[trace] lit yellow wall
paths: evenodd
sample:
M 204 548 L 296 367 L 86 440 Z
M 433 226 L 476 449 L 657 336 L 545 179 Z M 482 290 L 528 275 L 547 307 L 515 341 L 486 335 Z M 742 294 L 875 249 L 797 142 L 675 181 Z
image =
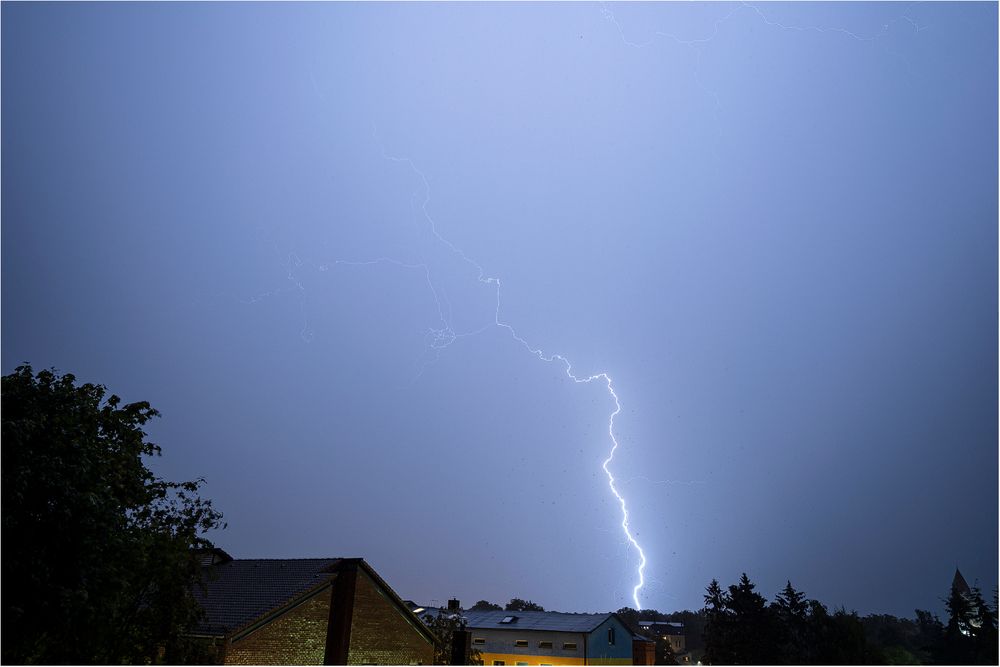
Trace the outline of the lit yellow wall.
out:
M 486 667 L 492 667 L 493 663 L 498 660 L 505 662 L 506 667 L 516 666 L 518 662 L 525 662 L 532 666 L 547 664 L 555 666 L 580 665 L 632 665 L 631 659 L 603 659 L 584 661 L 582 656 L 567 657 L 551 656 L 541 656 L 521 654 L 505 654 L 480 652 L 482 664 Z

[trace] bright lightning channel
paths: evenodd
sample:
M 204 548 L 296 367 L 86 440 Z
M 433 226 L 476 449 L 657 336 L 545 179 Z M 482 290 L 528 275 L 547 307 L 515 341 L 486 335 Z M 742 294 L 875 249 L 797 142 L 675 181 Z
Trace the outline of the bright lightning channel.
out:
M 632 597 L 636 609 L 642 610 L 639 594 L 645 583 L 644 572 L 647 562 L 646 556 L 631 529 L 626 501 L 616 486 L 616 480 L 609 467 L 619 446 L 614 430 L 614 419 L 621 411 L 621 405 L 611 377 L 605 372 L 587 376 L 579 376 L 573 373 L 570 361 L 560 354 L 547 355 L 539 348 L 534 348 L 518 334 L 512 325 L 501 320 L 501 283 L 499 278 L 487 276 L 482 266 L 457 246 L 439 233 L 434 220 L 427 209 L 430 199 L 430 186 L 428 180 L 411 159 L 388 155 L 382 147 L 382 156 L 391 162 L 404 163 L 421 179 L 424 191 L 424 198 L 420 208 L 435 238 L 478 272 L 477 281 L 494 286 L 496 299 L 494 325 L 508 331 L 512 338 L 540 360 L 550 363 L 558 362 L 564 366 L 566 375 L 576 383 L 587 384 L 596 381 L 603 381 L 614 403 L 614 410 L 609 416 L 608 433 L 613 445 L 601 467 L 607 476 L 609 489 L 618 502 L 622 513 L 621 527 L 629 544 L 638 552 L 640 560 L 637 570 L 638 581 L 633 588 Z M 467 333 L 456 333 L 445 320 L 445 328 L 432 331 L 433 347 L 440 349 L 448 346 L 458 338 L 480 333 L 488 327 Z M 432 291 L 437 300 L 437 293 L 431 284 Z M 377 127 L 373 134 L 378 142 Z

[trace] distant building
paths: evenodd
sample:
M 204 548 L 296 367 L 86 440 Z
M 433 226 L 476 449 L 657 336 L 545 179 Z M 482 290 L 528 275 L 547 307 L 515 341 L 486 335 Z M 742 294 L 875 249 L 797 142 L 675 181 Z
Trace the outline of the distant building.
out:
M 639 620 L 639 624 L 640 628 L 647 636 L 659 639 L 668 643 L 672 652 L 676 656 L 686 653 L 686 645 L 684 625 L 679 622 Z
M 633 665 L 633 634 L 615 613 L 592 614 L 528 611 L 460 611 L 455 604 L 452 609 L 420 608 L 420 614 L 457 614 L 464 618 L 471 640 L 471 648 L 478 651 L 482 664 L 487 666 L 568 665 Z
M 219 548 L 201 553 L 203 586 L 196 586 L 194 593 L 205 614 L 193 634 L 214 646 L 219 664 L 317 665 L 328 664 L 433 664 L 435 638 L 378 574 L 363 559 L 234 559 Z

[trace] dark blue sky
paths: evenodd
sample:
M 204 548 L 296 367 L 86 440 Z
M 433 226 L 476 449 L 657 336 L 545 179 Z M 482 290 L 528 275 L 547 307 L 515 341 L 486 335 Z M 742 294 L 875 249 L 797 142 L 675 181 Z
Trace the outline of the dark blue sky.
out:
M 620 4 L 2 4 L 2 366 L 7 373 L 23 360 L 105 384 L 128 400 L 148 400 L 164 414 L 150 432 L 166 453 L 154 468 L 171 479 L 206 477 L 206 491 L 230 522 L 216 542 L 238 557 L 362 556 L 405 597 L 426 602 L 529 597 L 552 609 L 595 612 L 630 604 L 637 563 L 603 472 L 613 400 L 600 384 L 578 385 L 495 326 L 495 277 L 502 280 L 501 318 L 533 347 L 569 358 L 578 374 L 609 373 L 621 402 L 614 472 L 648 561 L 642 604 L 661 609 L 696 608 L 711 577 L 731 584 L 745 569 L 769 598 L 788 580 L 829 605 L 910 615 L 915 607 L 939 610 L 956 565 L 990 592 L 998 585 L 997 8 L 996 3 Z

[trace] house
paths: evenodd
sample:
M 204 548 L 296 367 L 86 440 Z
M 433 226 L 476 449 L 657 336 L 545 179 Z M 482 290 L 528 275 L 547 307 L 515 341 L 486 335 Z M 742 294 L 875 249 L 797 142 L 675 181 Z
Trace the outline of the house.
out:
M 675 656 L 679 656 L 685 653 L 686 649 L 685 633 L 683 623 L 676 622 L 641 620 L 639 622 L 640 628 L 646 635 L 668 643 L 672 652 Z
M 478 651 L 481 664 L 488 666 L 507 665 L 633 665 L 633 634 L 615 613 L 587 614 L 535 611 L 464 611 L 456 609 L 421 608 L 421 614 L 459 614 L 465 621 L 472 649 Z
M 435 638 L 377 573 L 361 558 L 279 559 L 234 559 L 220 548 L 200 552 L 202 581 L 193 593 L 205 613 L 192 634 L 213 645 L 219 664 L 314 664 L 434 664 Z

